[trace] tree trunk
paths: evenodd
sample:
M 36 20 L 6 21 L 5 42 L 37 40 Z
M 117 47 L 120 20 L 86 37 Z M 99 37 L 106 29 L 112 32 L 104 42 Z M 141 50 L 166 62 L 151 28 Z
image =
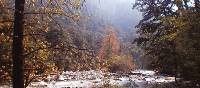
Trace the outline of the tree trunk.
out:
M 13 74 L 12 78 L 14 79 L 12 79 L 13 83 L 13 88 L 24 88 L 24 64 L 23 49 L 24 51 L 23 43 L 23 39 L 24 23 L 24 8 L 25 0 L 15 0 L 15 8 L 14 21 L 14 25 L 13 40 L 12 51 L 13 67 L 13 71 L 12 76 Z

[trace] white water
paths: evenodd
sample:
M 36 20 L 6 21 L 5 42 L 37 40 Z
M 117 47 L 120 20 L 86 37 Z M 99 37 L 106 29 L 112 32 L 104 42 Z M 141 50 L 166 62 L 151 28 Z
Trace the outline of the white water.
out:
M 143 88 L 145 85 L 155 83 L 163 83 L 174 82 L 174 77 L 169 77 L 159 76 L 155 74 L 157 72 L 145 70 L 137 70 L 133 71 L 129 74 L 125 75 L 121 75 L 113 73 L 105 73 L 101 71 L 96 71 L 93 70 L 89 71 L 84 71 L 70 72 L 72 71 L 62 72 L 64 73 L 60 75 L 57 81 L 51 80 L 54 79 L 53 76 L 50 76 L 46 78 L 50 81 L 48 82 L 41 81 L 39 82 L 34 82 L 28 87 L 31 88 L 68 88 L 66 87 L 74 88 L 78 87 L 79 88 L 90 88 L 100 86 L 104 84 L 108 84 L 122 86 L 127 86 L 131 88 Z

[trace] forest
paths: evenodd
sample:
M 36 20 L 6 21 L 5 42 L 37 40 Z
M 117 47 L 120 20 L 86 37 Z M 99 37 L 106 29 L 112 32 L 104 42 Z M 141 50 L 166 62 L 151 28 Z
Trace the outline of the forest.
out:
M 200 4 L 200 0 L 0 0 L 0 88 L 200 88 Z

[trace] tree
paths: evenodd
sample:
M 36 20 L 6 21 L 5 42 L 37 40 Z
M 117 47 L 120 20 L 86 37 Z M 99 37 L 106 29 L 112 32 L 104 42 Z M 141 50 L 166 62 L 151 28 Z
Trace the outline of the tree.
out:
M 1 8 L 0 13 L 1 13 L 0 16 L 0 35 L 1 33 L 0 38 L 0 76 L 1 74 L 0 79 L 0 81 L 3 82 L 6 80 L 10 80 L 11 78 L 12 68 L 11 64 L 12 64 L 11 56 L 12 40 L 11 42 L 12 38 L 12 31 L 11 27 L 13 26 L 12 16 L 11 14 L 7 14 L 11 11 L 7 9 L 6 10 L 5 5 L 8 6 L 8 2 L 2 1 L 0 3 L 0 10 Z
M 24 49 L 23 40 L 24 24 L 24 8 L 25 0 L 15 0 L 15 10 L 14 23 L 13 40 L 12 56 L 13 60 L 13 88 L 24 88 L 24 58 L 23 54 Z
M 200 61 L 198 60 L 199 56 L 197 53 L 199 53 L 199 33 L 200 33 L 198 29 L 200 28 L 198 24 L 199 24 L 199 12 L 199 0 L 195 0 L 194 5 L 190 5 L 188 4 L 192 2 L 191 1 L 185 0 L 174 0 L 174 2 L 171 2 L 171 0 L 153 0 L 145 1 L 147 0 L 140 1 L 142 0 L 137 0 L 136 7 L 138 6 L 142 12 L 143 10 L 144 16 L 143 20 L 141 20 L 139 25 L 137 27 L 139 28 L 138 33 L 140 34 L 136 41 L 144 50 L 144 55 L 149 63 L 149 67 L 155 68 L 161 72 L 169 74 L 174 74 L 175 78 L 176 77 L 182 78 L 182 81 L 187 80 L 191 81 L 192 85 L 198 85 L 199 83 L 199 76 L 198 71 L 200 67 L 198 65 Z M 174 6 L 178 7 L 175 11 Z M 159 13 L 154 13 L 154 9 L 155 10 Z
M 11 62 L 13 62 L 13 74 L 15 78 L 13 78 L 13 84 L 15 84 L 15 86 L 22 86 L 16 88 L 23 88 L 22 83 L 26 87 L 27 87 L 29 83 L 35 79 L 39 75 L 44 75 L 50 72 L 55 72 L 53 71 L 55 67 L 53 62 L 48 58 L 51 56 L 50 53 L 55 53 L 48 50 L 54 51 L 58 49 L 61 49 L 62 45 L 62 41 L 57 44 L 56 47 L 52 47 L 52 41 L 50 45 L 49 42 L 45 40 L 45 39 L 48 34 L 48 29 L 51 28 L 50 25 L 56 25 L 53 30 L 60 30 L 65 28 L 58 22 L 63 21 L 55 17 L 59 16 L 63 18 L 66 17 L 68 21 L 72 23 L 72 21 L 78 20 L 78 15 L 75 10 L 78 10 L 80 5 L 78 0 L 71 2 L 67 2 L 74 4 L 69 6 L 73 12 L 68 11 L 67 12 L 65 8 L 63 11 L 64 6 L 68 6 L 68 4 L 64 5 L 60 3 L 64 1 L 45 1 L 39 2 L 39 0 L 26 1 L 27 4 L 24 4 L 25 1 L 15 1 L 16 5 L 15 17 L 16 19 L 12 16 L 14 7 L 13 9 L 12 6 L 14 3 L 13 4 L 12 0 L 8 1 L 6 0 L 2 0 L 0 3 L 2 8 L 0 9 L 3 9 L 1 15 L 1 33 L 2 35 L 0 36 L 3 41 L 0 42 L 0 45 L 2 45 L 1 54 L 0 54 L 2 58 L 1 61 L 2 62 L 1 67 L 2 78 L 9 78 L 10 74 L 10 70 L 12 66 Z M 10 51 L 11 43 L 12 39 L 8 37 L 12 37 L 12 33 L 13 24 L 12 26 L 13 20 L 14 19 L 15 20 L 13 40 L 13 61 L 8 58 L 11 57 Z M 64 47 L 65 50 L 70 47 Z M 22 5 L 20 4 L 23 4 L 23 9 L 22 9 Z M 19 11 L 19 10 L 23 10 L 23 12 Z M 7 17 L 3 15 L 8 15 L 8 17 Z M 53 21 L 53 24 L 49 24 Z M 17 58 L 22 58 L 18 60 Z M 21 72 L 19 73 L 15 74 L 17 73 L 15 72 Z M 25 12 L 24 8 L 26 8 Z M 23 30 L 23 28 L 25 29 L 27 30 Z M 57 35 L 55 39 L 56 41 Z M 20 81 L 16 81 L 16 79 L 18 80 Z M 55 5 L 55 8 L 51 8 L 54 7 Z M 25 64 L 25 66 L 22 65 Z M 70 14 L 65 14 L 68 13 Z M 71 52 L 73 51 L 68 51 Z M 19 75 L 21 76 L 16 76 Z
M 107 60 L 114 56 L 120 55 L 119 54 L 120 46 L 118 38 L 115 32 L 114 32 L 112 27 L 110 26 L 108 26 L 108 28 L 107 26 L 105 30 L 106 34 L 106 35 L 103 39 L 101 45 L 101 47 L 98 53 L 97 58 L 101 60 Z
M 39 76 L 43 76 L 51 73 L 48 72 L 55 72 L 55 67 L 56 69 L 55 63 L 49 58 L 54 55 L 56 50 L 59 50 L 59 52 L 64 52 L 60 50 L 65 50 L 65 52 L 74 52 L 72 51 L 68 51 L 68 47 L 64 47 L 63 49 L 63 44 L 66 40 L 64 41 L 59 39 L 61 34 L 62 37 L 62 33 L 57 36 L 55 36 L 50 40 L 56 40 L 56 46 L 55 42 L 47 41 L 48 40 L 48 36 L 52 33 L 49 29 L 56 30 L 55 33 L 56 34 L 58 30 L 64 30 L 65 28 L 61 22 L 64 23 L 66 22 L 67 19 L 68 23 L 73 23 L 77 20 L 78 20 L 78 8 L 79 5 L 78 0 L 76 2 L 74 1 L 68 2 L 66 3 L 71 3 L 73 2 L 73 5 L 66 4 L 66 6 L 60 3 L 64 1 L 45 1 L 39 2 L 42 0 L 33 0 L 31 1 L 26 1 L 24 14 L 25 14 L 24 18 L 24 22 L 23 41 L 23 45 L 24 51 L 23 55 L 25 63 L 24 72 L 25 80 L 25 86 L 27 86 L 31 81 L 35 80 Z M 14 4 L 13 0 L 1 0 L 0 3 L 1 10 L 0 17 L 0 49 L 0 62 L 1 60 L 0 72 L 1 76 L 0 77 L 3 82 L 8 82 L 8 80 L 10 80 L 12 73 L 11 74 L 12 65 L 11 54 L 12 40 L 13 34 L 12 36 L 13 28 L 13 20 L 14 8 L 12 7 Z M 67 10 L 69 9 L 62 9 L 65 8 L 70 8 L 69 10 L 73 10 L 75 12 L 71 12 Z M 68 42 L 67 45 L 74 49 L 76 47 L 71 47 Z M 66 20 L 60 20 L 66 18 Z M 54 8 L 52 10 L 52 7 L 56 7 Z M 54 44 L 55 46 L 53 46 L 53 42 Z M 65 14 L 68 13 L 70 14 Z M 67 24 L 70 25 L 72 24 Z
M 199 71 L 200 67 L 199 64 L 200 62 L 199 57 L 200 57 L 198 53 L 200 53 L 199 48 L 200 38 L 200 34 L 199 27 L 200 29 L 199 22 L 200 16 L 199 12 L 194 8 L 196 7 L 189 7 L 188 10 L 183 10 L 182 12 L 182 16 L 181 16 L 176 19 L 176 23 L 180 23 L 178 24 L 176 24 L 177 30 L 179 30 L 175 39 L 175 42 L 177 46 L 176 49 L 177 54 L 179 54 L 179 58 L 180 58 L 178 66 L 179 66 L 179 71 L 180 77 L 186 80 L 192 81 L 193 85 L 198 85 L 200 81 L 199 78 L 200 78 Z
M 137 33 L 140 35 L 135 40 L 140 47 L 144 50 L 144 57 L 148 63 L 147 62 L 148 67 L 152 69 L 153 68 L 159 70 L 160 72 L 167 73 L 173 75 L 175 70 L 175 68 L 174 70 L 175 64 L 173 63 L 176 58 L 174 56 L 174 41 L 172 40 L 163 39 L 163 36 L 171 34 L 172 34 L 177 31 L 175 30 L 174 30 L 172 25 L 169 25 L 163 24 L 162 19 L 165 17 L 170 17 L 170 16 L 174 17 L 177 15 L 176 11 L 174 11 L 172 7 L 174 6 L 174 5 L 173 1 L 169 0 L 136 0 L 135 7 L 136 8 L 138 8 L 142 13 L 143 11 L 143 18 L 137 26 L 136 26 L 138 29 Z M 167 62 L 169 64 L 163 64 Z M 167 58 L 171 58 L 172 59 L 167 59 Z

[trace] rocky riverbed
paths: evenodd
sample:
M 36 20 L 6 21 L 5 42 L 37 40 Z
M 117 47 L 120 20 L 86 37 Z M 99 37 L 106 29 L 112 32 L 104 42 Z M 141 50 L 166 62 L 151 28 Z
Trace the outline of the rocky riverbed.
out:
M 74 72 L 70 71 L 63 72 L 62 74 L 58 76 L 54 75 L 50 75 L 48 76 L 46 81 L 41 80 L 38 82 L 32 82 L 28 88 L 94 88 L 99 87 L 106 84 L 112 85 L 123 86 L 129 88 L 144 88 L 145 85 L 157 83 L 168 83 L 176 81 L 174 77 L 170 77 L 157 75 L 155 71 L 141 70 L 136 70 L 131 72 L 127 74 L 121 74 L 104 72 L 100 71 L 91 70 L 89 71 L 78 71 Z

